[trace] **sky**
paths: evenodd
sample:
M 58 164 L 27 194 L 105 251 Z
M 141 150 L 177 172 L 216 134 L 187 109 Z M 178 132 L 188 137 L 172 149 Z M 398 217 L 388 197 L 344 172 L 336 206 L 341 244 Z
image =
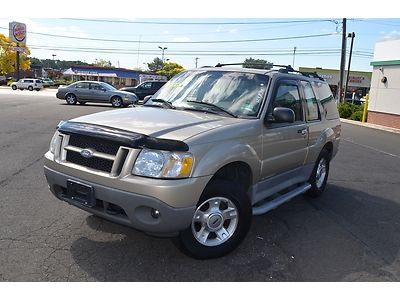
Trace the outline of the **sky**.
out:
M 160 47 L 166 47 L 164 54 L 165 59 L 180 64 L 187 69 L 195 67 L 196 57 L 198 57 L 198 67 L 220 63 L 238 63 L 249 57 L 266 60 L 278 64 L 289 64 L 297 67 L 317 67 L 338 69 L 340 65 L 341 31 L 341 18 L 294 18 L 167 18 L 106 18 L 102 17 L 69 19 L 70 18 L 42 18 L 20 17 L 4 18 L 0 19 L 0 32 L 8 36 L 8 22 L 19 21 L 27 24 L 27 44 L 31 51 L 31 56 L 43 59 L 51 59 L 55 53 L 55 59 L 64 60 L 80 60 L 91 64 L 97 59 L 109 60 L 115 67 L 147 69 L 147 64 L 157 57 L 163 56 Z M 359 71 L 370 71 L 375 42 L 385 39 L 400 38 L 400 19 L 382 18 L 378 19 L 364 18 L 349 18 L 347 22 L 347 32 L 355 32 L 352 64 L 351 69 Z M 67 36 L 71 38 L 48 36 L 42 34 Z M 102 41 L 89 39 L 106 39 L 119 41 Z M 318 37 L 300 38 L 292 38 L 312 35 Z M 347 39 L 347 49 L 350 49 L 350 39 Z M 284 38 L 279 40 L 266 40 L 264 39 Z M 265 41 L 245 41 L 263 39 Z M 294 47 L 296 47 L 296 53 L 293 57 Z

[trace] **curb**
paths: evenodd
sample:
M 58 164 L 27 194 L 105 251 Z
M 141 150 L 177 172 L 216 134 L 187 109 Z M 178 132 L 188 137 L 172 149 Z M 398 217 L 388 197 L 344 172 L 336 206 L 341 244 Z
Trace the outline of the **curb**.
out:
M 369 123 L 364 123 L 357 121 L 340 118 L 340 120 L 342 123 L 346 123 L 356 125 L 370 128 L 384 131 L 394 133 L 400 134 L 400 129 L 393 128 L 380 125 L 373 124 Z

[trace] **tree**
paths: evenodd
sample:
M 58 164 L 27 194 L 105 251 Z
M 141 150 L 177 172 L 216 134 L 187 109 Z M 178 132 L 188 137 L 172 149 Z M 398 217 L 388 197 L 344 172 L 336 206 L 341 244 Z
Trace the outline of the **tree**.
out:
M 95 59 L 94 65 L 100 67 L 114 67 L 111 62 L 103 59 Z
M 162 69 L 158 71 L 157 70 L 157 74 L 167 76 L 168 79 L 172 78 L 172 77 L 181 72 L 184 71 L 184 68 L 180 65 L 176 63 L 172 62 L 169 62 L 165 63 Z
M 272 68 L 272 63 L 262 59 L 254 59 L 250 57 L 250 58 L 245 59 L 245 60 L 243 63 L 243 68 L 249 68 L 262 69 L 266 69 L 268 70 Z
M 11 48 L 16 46 L 16 43 L 10 42 L 9 38 L 0 33 L 0 74 L 4 74 L 13 73 L 16 69 L 16 51 Z M 24 47 L 20 46 L 25 49 L 25 52 L 20 52 L 20 70 L 28 70 L 30 67 L 30 61 L 28 57 L 27 57 L 30 53 L 29 49 L 25 45 Z
M 147 63 L 148 68 L 150 72 L 156 72 L 161 70 L 162 68 L 163 70 L 163 63 L 161 59 L 157 57 L 150 63 Z

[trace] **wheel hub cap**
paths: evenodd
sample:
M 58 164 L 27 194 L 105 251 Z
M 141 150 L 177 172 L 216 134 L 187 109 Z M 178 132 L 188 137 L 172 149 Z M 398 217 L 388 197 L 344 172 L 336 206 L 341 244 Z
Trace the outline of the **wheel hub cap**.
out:
M 203 245 L 208 246 L 217 246 L 227 241 L 235 232 L 237 228 L 239 216 L 237 208 L 231 200 L 223 197 L 214 197 L 216 198 L 211 198 L 202 203 L 196 210 L 192 220 L 192 233 L 196 240 Z
M 316 184 L 317 188 L 321 188 L 324 182 L 326 175 L 326 160 L 323 158 L 322 158 L 319 163 L 317 168 L 316 177 Z

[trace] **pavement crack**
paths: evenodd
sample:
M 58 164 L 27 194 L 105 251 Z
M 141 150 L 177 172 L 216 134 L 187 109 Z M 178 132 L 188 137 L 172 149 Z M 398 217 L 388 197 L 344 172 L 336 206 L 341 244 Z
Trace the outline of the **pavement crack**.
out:
M 20 174 L 28 168 L 32 166 L 36 163 L 43 159 L 43 155 L 40 156 L 40 157 L 36 159 L 32 162 L 31 162 L 17 171 L 11 174 L 11 175 L 4 179 L 0 181 L 0 187 L 4 186 L 5 184 L 6 183 L 11 181 L 11 177 L 12 178 Z

